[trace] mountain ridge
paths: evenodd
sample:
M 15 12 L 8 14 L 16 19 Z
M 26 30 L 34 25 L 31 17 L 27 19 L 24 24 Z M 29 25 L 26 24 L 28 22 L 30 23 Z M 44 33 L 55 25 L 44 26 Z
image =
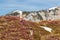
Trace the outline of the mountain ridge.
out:
M 60 21 L 60 18 L 57 17 L 60 17 L 60 13 L 59 15 L 60 11 L 60 6 L 56 7 L 49 8 L 48 10 L 46 10 L 34 11 L 28 12 L 30 11 L 24 11 L 16 10 L 8 14 L 5 15 L 19 16 L 26 20 L 31 20 L 29 21 L 37 22 L 41 20 L 58 20 L 59 19 Z

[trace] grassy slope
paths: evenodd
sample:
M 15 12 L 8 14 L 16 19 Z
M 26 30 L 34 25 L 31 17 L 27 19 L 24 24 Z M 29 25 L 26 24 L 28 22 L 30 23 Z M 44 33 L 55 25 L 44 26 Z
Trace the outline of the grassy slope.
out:
M 51 21 L 50 23 L 49 21 L 42 21 L 38 23 L 35 23 L 35 22 L 30 22 L 30 21 L 22 20 L 20 21 L 20 18 L 15 16 L 2 16 L 0 17 L 0 38 L 1 40 L 20 40 L 23 39 L 23 40 L 41 40 L 41 36 L 45 36 L 46 35 L 52 34 L 51 33 L 43 29 L 43 28 L 40 27 L 40 26 L 48 26 L 48 27 L 51 27 L 53 30 L 52 31 L 53 34 L 60 34 L 60 31 L 56 31 L 60 29 L 57 29 L 58 27 L 60 28 L 59 25 L 60 25 L 60 23 L 59 23 L 60 21 L 57 22 L 57 21 Z M 31 35 L 30 30 L 32 30 L 33 31 L 33 34 Z M 58 32 L 56 33 L 56 32 Z M 57 30 L 56 29 L 57 29 Z

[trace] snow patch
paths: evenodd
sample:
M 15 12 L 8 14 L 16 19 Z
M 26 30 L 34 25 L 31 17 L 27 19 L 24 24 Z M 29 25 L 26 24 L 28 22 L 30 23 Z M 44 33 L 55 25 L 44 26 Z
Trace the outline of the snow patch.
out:
M 58 7 L 53 7 L 48 10 L 52 10 L 53 8 L 53 10 Z
M 43 26 L 40 26 L 40 27 L 45 29 L 46 31 L 51 32 L 53 30 L 51 28 Z

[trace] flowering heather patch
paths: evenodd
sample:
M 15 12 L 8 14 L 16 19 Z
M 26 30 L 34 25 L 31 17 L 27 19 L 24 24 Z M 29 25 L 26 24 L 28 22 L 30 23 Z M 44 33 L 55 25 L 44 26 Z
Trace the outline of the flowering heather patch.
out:
M 54 26 L 60 27 L 58 26 L 57 25 L 59 25 L 59 23 L 54 24 L 55 21 L 53 23 L 48 21 L 44 21 L 44 22 L 42 21 L 39 23 L 28 21 L 22 19 L 20 20 L 20 18 L 15 16 L 2 16 L 0 17 L 0 40 L 41 40 L 42 39 L 41 37 L 46 35 L 52 34 L 51 33 L 40 27 L 41 26 L 43 25 L 43 26 L 48 26 L 54 29 Z M 53 30 L 52 32 L 55 33 L 56 31 Z M 50 26 L 49 24 L 51 24 L 53 27 Z M 56 24 L 58 24 L 56 25 Z M 52 24 L 53 24 L 53 25 Z
M 22 23 L 24 22 L 20 23 L 20 18 L 19 17 L 11 16 L 4 16 L 0 17 L 0 40 L 33 40 L 32 35 L 30 32 L 30 30 L 33 30 L 30 28 L 25 27 L 23 26 L 25 24 Z M 21 24 L 23 24 L 22 26 Z
M 21 21 L 19 17 L 11 16 L 1 16 L 0 19 L 0 40 L 34 40 L 34 39 L 38 40 L 36 39 L 40 40 L 40 36 L 38 34 L 40 32 L 35 30 L 38 30 L 38 26 L 37 23 L 30 22 L 28 21 L 22 20 Z M 37 34 L 37 35 L 34 33 L 34 32 L 38 33 Z M 34 38 L 35 35 L 37 38 Z M 34 29 L 34 27 L 35 27 L 35 28 Z M 34 35 L 33 36 L 33 34 L 34 34 Z

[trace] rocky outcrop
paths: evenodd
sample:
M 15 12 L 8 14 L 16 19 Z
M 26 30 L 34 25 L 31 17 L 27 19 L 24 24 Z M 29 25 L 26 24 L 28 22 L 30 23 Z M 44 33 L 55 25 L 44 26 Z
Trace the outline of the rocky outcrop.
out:
M 34 11 L 30 12 L 26 11 L 21 11 L 17 10 L 12 12 L 8 14 L 5 15 L 19 16 L 26 20 L 30 20 L 34 22 L 36 22 L 42 20 L 60 20 L 59 16 L 60 18 L 60 7 L 54 7 L 52 8 L 51 8 L 47 10 Z

